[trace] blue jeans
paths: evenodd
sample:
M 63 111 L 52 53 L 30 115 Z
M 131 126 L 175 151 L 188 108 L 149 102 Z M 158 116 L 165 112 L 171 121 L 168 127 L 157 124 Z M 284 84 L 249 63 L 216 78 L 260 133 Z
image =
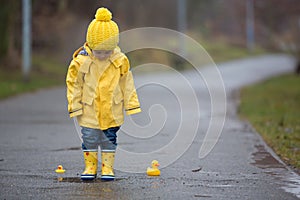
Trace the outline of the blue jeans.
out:
M 101 150 L 116 150 L 117 142 L 117 132 L 120 128 L 121 127 L 116 127 L 110 128 L 106 130 L 94 129 L 92 128 L 82 127 L 81 131 L 83 140 L 82 147 L 83 150 L 98 150 L 98 146 L 100 145 Z

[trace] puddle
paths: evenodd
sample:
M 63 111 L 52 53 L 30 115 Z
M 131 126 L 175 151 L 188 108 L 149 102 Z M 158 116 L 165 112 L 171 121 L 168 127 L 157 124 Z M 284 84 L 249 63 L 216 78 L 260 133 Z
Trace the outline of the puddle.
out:
M 262 169 L 269 169 L 280 168 L 284 168 L 285 170 L 285 166 L 282 164 L 276 159 L 268 152 L 266 150 L 264 146 L 262 145 L 256 145 L 255 147 L 257 150 L 258 151 L 252 154 L 254 161 L 254 162 L 250 164 L 252 164 Z
M 283 164 L 271 155 L 266 149 L 264 145 L 257 145 L 254 147 L 258 150 L 256 152 L 252 154 L 252 157 L 253 161 L 251 164 L 259 168 L 264 169 L 265 173 L 269 174 L 273 176 L 281 182 L 284 184 L 280 187 L 283 189 L 287 192 L 296 195 L 299 199 L 300 197 L 300 176 L 294 172 L 290 170 Z
M 57 152 L 58 151 L 75 151 L 83 149 L 80 147 L 71 147 L 69 148 L 57 149 L 51 151 Z
M 296 177 L 291 174 L 291 175 L 286 178 L 286 186 L 281 187 L 286 191 L 294 194 L 299 198 L 300 198 L 300 179 L 298 175 L 296 176 L 298 177 Z
M 212 198 L 212 196 L 210 195 L 203 195 L 198 194 L 194 195 L 194 197 L 205 198 Z
M 58 177 L 54 179 L 55 182 L 72 183 L 98 183 L 109 182 L 107 181 L 102 181 L 100 178 L 100 177 L 93 180 L 88 181 L 84 181 L 79 178 L 81 177 Z M 114 181 L 109 181 L 112 182 L 119 181 L 127 179 L 128 178 L 120 177 L 116 177 Z

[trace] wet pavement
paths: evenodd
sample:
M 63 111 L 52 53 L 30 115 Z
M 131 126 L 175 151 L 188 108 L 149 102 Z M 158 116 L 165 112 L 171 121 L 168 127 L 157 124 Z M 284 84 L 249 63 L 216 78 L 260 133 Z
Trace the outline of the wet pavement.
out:
M 284 55 L 271 55 L 234 61 L 220 64 L 219 69 L 224 80 L 226 91 L 227 113 L 221 111 L 212 117 L 210 96 L 200 76 L 188 71 L 182 74 L 189 80 L 199 102 L 200 118 L 196 136 L 182 156 L 161 169 L 161 177 L 149 177 L 144 173 L 131 173 L 121 170 L 123 165 L 136 165 L 125 161 L 117 153 L 116 166 L 120 166 L 116 172 L 117 179 L 112 182 L 103 182 L 98 179 L 90 182 L 82 182 L 79 177 L 83 167 L 83 162 L 80 147 L 81 141 L 77 133 L 73 121 L 68 118 L 66 111 L 65 88 L 55 88 L 22 95 L 0 101 L 0 166 L 1 184 L 0 199 L 296 199 L 300 198 L 300 177 L 284 164 L 262 140 L 252 127 L 246 122 L 241 121 L 236 114 L 239 102 L 238 95 L 238 88 L 279 74 L 291 72 L 294 68 L 294 59 Z M 149 121 L 154 123 L 154 127 L 158 126 L 163 114 L 151 105 L 162 104 L 167 113 L 167 118 L 161 128 L 155 136 L 142 138 L 134 138 L 122 133 L 131 130 L 127 125 L 119 134 L 119 148 L 133 152 L 146 152 L 163 147 L 176 136 L 176 131 L 179 123 L 192 123 L 183 130 L 187 133 L 192 132 L 194 120 L 194 108 L 185 105 L 178 100 L 174 100 L 174 93 L 170 92 L 163 87 L 154 87 L 150 85 L 138 90 L 144 113 L 133 117 L 134 122 L 144 128 L 145 133 L 153 127 L 147 127 Z M 199 150 L 205 138 L 210 118 L 220 118 L 226 114 L 226 118 L 222 133 L 217 143 L 205 158 L 199 158 Z M 158 83 L 162 80 L 167 80 L 172 86 L 181 89 L 182 85 L 171 72 L 152 75 L 136 75 L 136 85 L 150 79 L 154 83 Z M 53 172 L 59 163 L 65 167 L 66 173 L 59 175 Z M 183 115 L 178 115 L 178 104 L 192 119 L 185 119 Z M 206 79 L 210 77 L 210 68 L 201 68 L 201 73 Z M 214 86 L 215 90 L 222 92 L 222 88 Z M 159 160 L 163 166 L 165 160 Z

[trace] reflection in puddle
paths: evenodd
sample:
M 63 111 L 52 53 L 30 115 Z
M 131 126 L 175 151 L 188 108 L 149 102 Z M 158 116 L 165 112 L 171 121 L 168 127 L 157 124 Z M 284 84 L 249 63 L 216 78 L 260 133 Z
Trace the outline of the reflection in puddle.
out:
M 96 183 L 109 182 L 107 181 L 103 181 L 99 178 L 94 179 L 96 180 L 84 181 L 80 179 L 82 178 L 78 177 L 59 177 L 55 179 L 55 181 L 69 183 Z M 114 178 L 116 179 L 113 181 L 110 182 L 118 181 L 126 179 L 127 178 L 123 178 L 122 177 L 118 178 Z
M 51 151 L 56 151 L 54 152 L 59 151 L 77 151 L 83 149 L 80 147 L 70 147 L 70 148 L 56 149 Z
M 300 198 L 300 180 L 299 175 L 297 178 L 293 176 L 291 176 L 287 178 L 288 182 L 287 180 L 287 186 L 284 186 L 283 189 L 285 189 L 285 190 L 294 194 L 296 194 L 297 197 Z
M 123 188 L 124 183 L 118 181 L 120 181 L 128 178 L 119 177 L 114 180 L 116 181 L 101 181 L 100 176 L 94 180 L 90 181 L 83 181 L 78 177 L 58 177 L 52 180 L 60 186 L 56 188 L 57 192 L 64 193 L 69 193 L 70 200 L 71 199 L 84 199 L 121 199 L 127 200 L 132 199 L 131 196 L 132 196 L 131 191 L 127 190 Z
M 285 168 L 283 164 L 282 164 L 276 159 L 268 152 L 266 150 L 264 146 L 262 145 L 256 145 L 255 147 L 257 150 L 258 151 L 252 154 L 253 155 L 254 163 L 251 163 L 254 165 L 260 168 L 265 169 L 282 168 L 286 169 Z
M 256 145 L 257 152 L 256 152 L 252 154 L 252 158 L 254 161 L 252 164 L 257 167 L 264 169 L 265 173 L 269 174 L 280 180 L 285 183 L 281 187 L 287 192 L 295 194 L 299 199 L 300 197 L 300 176 L 294 172 L 288 169 L 285 165 L 275 158 L 266 150 L 265 146 L 261 145 Z

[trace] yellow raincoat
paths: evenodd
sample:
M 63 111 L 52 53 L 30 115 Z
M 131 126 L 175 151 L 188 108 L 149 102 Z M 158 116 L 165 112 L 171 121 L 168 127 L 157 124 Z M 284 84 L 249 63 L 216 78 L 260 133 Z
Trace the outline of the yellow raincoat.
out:
M 70 63 L 66 79 L 67 89 L 68 110 L 71 117 L 77 117 L 80 126 L 104 130 L 113 127 L 120 126 L 124 121 L 124 116 L 123 111 L 125 107 L 127 115 L 135 114 L 141 111 L 131 71 L 129 71 L 130 66 L 127 57 L 121 52 L 119 48 L 115 48 L 110 58 L 104 61 L 101 61 L 94 57 L 90 49 L 86 43 L 83 47 L 79 48 L 73 55 L 73 59 Z

